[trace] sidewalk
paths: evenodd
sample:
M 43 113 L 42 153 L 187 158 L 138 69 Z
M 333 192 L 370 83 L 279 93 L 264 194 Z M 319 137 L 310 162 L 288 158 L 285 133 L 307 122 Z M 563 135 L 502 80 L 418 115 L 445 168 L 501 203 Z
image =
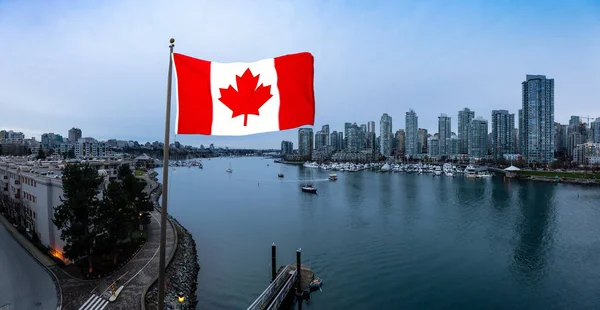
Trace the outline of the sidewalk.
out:
M 50 267 L 56 265 L 54 261 L 45 254 L 43 253 L 24 236 L 18 232 L 16 228 L 0 213 L 0 221 L 17 241 L 41 264 L 46 267 Z
M 54 270 L 56 268 L 58 268 L 57 264 L 49 257 L 45 254 L 29 241 L 26 237 L 19 233 L 17 229 L 0 213 L 0 221 L 5 228 L 12 236 L 36 261 L 42 265 L 49 275 L 54 283 L 57 297 L 57 310 L 61 309 L 63 301 L 63 297 L 61 284 Z

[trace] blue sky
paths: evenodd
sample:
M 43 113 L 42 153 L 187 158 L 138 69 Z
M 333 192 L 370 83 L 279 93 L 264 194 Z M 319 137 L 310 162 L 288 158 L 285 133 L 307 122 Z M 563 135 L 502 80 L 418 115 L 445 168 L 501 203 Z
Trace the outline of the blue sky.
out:
M 316 127 L 328 123 L 332 130 L 342 130 L 344 121 L 363 123 L 373 120 L 378 124 L 383 112 L 393 116 L 393 131 L 404 127 L 405 112 L 412 108 L 419 115 L 419 127 L 437 133 L 437 116 L 444 112 L 452 117 L 452 129 L 456 131 L 458 110 L 468 107 L 489 121 L 492 109 L 506 109 L 516 114 L 521 104 L 521 83 L 527 74 L 543 74 L 555 79 L 555 120 L 564 123 L 573 115 L 600 117 L 600 104 L 597 91 L 600 84 L 600 1 L 312 1 L 289 0 L 173 1 L 5 1 L 0 5 L 0 128 L 22 130 L 29 136 L 49 132 L 65 134 L 73 126 L 82 128 L 84 136 L 152 141 L 163 139 L 169 37 L 176 38 L 176 51 L 194 57 L 221 62 L 254 61 L 294 52 L 309 51 L 315 56 Z M 210 144 L 237 147 L 278 147 L 282 139 L 297 141 L 297 130 L 240 137 L 180 136 L 176 140 L 186 144 Z

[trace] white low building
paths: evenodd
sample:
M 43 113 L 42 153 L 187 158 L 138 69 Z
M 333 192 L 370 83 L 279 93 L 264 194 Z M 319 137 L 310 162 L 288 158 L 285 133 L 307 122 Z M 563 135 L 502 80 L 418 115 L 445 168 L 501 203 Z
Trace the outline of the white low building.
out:
M 6 207 L 6 214 L 17 220 L 18 224 L 26 229 L 30 237 L 35 235 L 43 245 L 49 248 L 51 254 L 67 263 L 70 263 L 63 256 L 64 243 L 60 238 L 60 232 L 52 221 L 55 208 L 60 205 L 63 192 L 61 177 L 62 170 L 67 163 L 61 162 L 37 162 L 21 160 L 4 160 L 0 159 L 0 199 Z M 131 163 L 123 161 L 111 162 L 98 162 L 88 163 L 98 170 L 100 175 L 105 177 L 105 181 L 116 178 L 119 165 L 131 165 Z

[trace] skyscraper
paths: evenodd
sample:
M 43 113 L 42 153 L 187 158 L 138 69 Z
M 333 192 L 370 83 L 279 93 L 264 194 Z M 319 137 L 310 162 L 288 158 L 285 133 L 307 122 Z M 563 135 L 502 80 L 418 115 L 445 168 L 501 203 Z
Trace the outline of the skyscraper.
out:
M 77 128 L 71 128 L 68 132 L 68 139 L 71 143 L 75 142 L 82 137 L 82 133 L 81 129 Z
M 330 135 L 330 145 L 333 151 L 337 151 L 341 150 L 341 147 L 338 140 L 338 133 L 337 131 L 333 131 Z
M 427 153 L 428 145 L 428 133 L 427 129 L 419 128 L 418 131 L 418 146 L 417 150 L 422 154 Z
M 487 155 L 488 149 L 488 121 L 480 117 L 476 117 L 478 118 L 473 119 L 470 126 L 470 130 L 468 139 L 469 143 L 469 147 L 468 151 L 469 157 L 474 158 L 481 158 Z
M 523 114 L 523 110 L 519 108 L 518 113 L 518 120 L 519 124 L 518 131 L 518 153 L 522 155 L 524 154 L 525 145 L 524 141 L 525 141 L 523 133 L 525 132 L 524 127 Z
M 338 145 L 340 149 L 341 150 L 345 149 L 344 136 L 344 132 L 338 132 L 338 138 L 337 136 L 338 141 Z
M 469 129 L 471 122 L 475 116 L 475 112 L 467 108 L 465 108 L 458 112 L 458 128 L 459 150 L 459 154 L 467 154 L 468 150 L 469 140 L 468 141 L 469 133 Z
M 375 123 L 374 121 L 370 121 L 366 124 L 368 125 L 367 131 L 368 129 L 368 132 L 375 132 L 373 133 L 377 132 L 375 130 Z
M 385 113 L 381 116 L 380 125 L 381 149 L 381 154 L 384 156 L 391 156 L 392 154 L 393 135 L 392 128 L 392 117 Z
M 405 144 L 405 152 L 407 156 L 416 155 L 421 153 L 421 150 L 419 150 L 418 121 L 418 117 L 416 113 L 411 109 L 406 113 Z
M 397 146 L 397 155 L 400 157 L 404 157 L 406 153 L 405 151 L 406 149 L 405 139 L 406 135 L 405 134 L 405 130 L 401 129 L 400 129 L 396 132 Z
M 352 123 L 347 122 L 345 123 L 344 124 L 344 145 L 343 149 L 346 149 L 348 145 L 348 143 L 349 129 L 352 125 Z
M 439 134 L 435 133 L 432 137 L 429 138 L 428 145 L 428 156 L 431 158 L 437 158 L 439 155 Z
M 522 84 L 523 133 L 522 132 L 524 150 L 523 154 L 528 162 L 550 163 L 553 159 L 554 143 L 554 79 L 548 79 L 543 75 L 526 75 L 526 79 Z
M 439 139 L 440 153 L 439 151 L 440 156 L 448 156 L 447 143 L 447 139 L 451 138 L 451 118 L 445 114 L 441 114 L 438 118 L 438 127 Z
M 348 132 L 347 143 L 348 143 L 347 150 L 351 152 L 357 152 L 363 149 L 364 147 L 364 134 L 359 126 L 355 123 L 353 125 L 348 128 Z
M 502 158 L 504 154 L 514 154 L 514 140 L 513 138 L 515 125 L 514 122 L 514 114 L 509 114 L 508 110 L 493 110 L 492 113 L 492 153 L 495 159 Z
M 596 121 L 591 122 L 591 141 L 594 143 L 600 143 L 600 117 L 595 120 Z
M 330 137 L 330 129 L 328 124 L 322 126 L 322 130 L 321 130 L 325 135 L 325 142 L 324 140 L 325 146 L 327 146 L 332 145 L 329 139 Z
M 298 154 L 304 156 L 308 157 L 308 159 L 312 159 L 313 141 L 313 129 L 311 128 L 299 128 L 298 131 Z
M 290 141 L 282 141 L 281 144 L 281 153 L 282 155 L 291 154 L 293 153 L 293 143 Z

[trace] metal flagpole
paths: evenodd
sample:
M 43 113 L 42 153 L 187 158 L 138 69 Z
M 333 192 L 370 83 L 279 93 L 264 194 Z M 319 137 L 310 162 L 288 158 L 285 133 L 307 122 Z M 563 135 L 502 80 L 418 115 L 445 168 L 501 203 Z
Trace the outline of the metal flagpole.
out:
M 168 183 L 169 161 L 169 147 L 171 100 L 172 70 L 173 64 L 173 58 L 172 58 L 175 39 L 171 38 L 169 48 L 170 48 L 168 78 L 166 109 L 165 134 L 164 142 L 163 165 L 162 199 L 160 246 L 159 268 L 158 287 L 158 309 L 164 310 L 165 290 L 165 277 L 166 243 L 167 210 L 168 194 Z

